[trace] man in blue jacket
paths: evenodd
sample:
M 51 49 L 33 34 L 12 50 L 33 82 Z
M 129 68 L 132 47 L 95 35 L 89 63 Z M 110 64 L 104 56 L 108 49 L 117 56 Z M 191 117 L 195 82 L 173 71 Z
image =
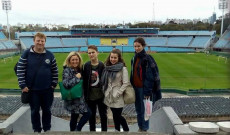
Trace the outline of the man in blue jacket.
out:
M 49 131 L 51 127 L 51 108 L 54 96 L 53 93 L 58 81 L 58 70 L 55 57 L 54 56 L 51 52 L 45 49 L 46 36 L 42 33 L 37 33 L 34 37 L 33 42 L 34 40 L 34 45 L 29 49 L 26 50 L 21 56 L 17 65 L 17 74 L 19 85 L 19 86 L 22 90 L 22 92 L 29 92 L 30 96 L 29 104 L 31 109 L 31 119 L 32 125 L 34 132 L 36 132 L 40 133 L 43 128 L 44 132 Z M 41 126 L 40 115 L 39 110 L 40 112 L 40 107 L 42 110 L 42 128 Z

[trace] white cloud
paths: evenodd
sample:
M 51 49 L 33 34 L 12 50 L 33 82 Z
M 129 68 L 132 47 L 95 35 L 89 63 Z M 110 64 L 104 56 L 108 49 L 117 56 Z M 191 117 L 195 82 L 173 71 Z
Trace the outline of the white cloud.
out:
M 88 23 L 121 23 L 125 22 L 146 21 L 152 20 L 153 16 L 153 4 L 154 2 L 155 19 L 158 20 L 164 21 L 168 18 L 189 19 L 199 18 L 204 19 L 210 17 L 216 7 L 217 16 L 221 16 L 218 6 L 218 0 L 141 0 L 100 0 L 66 0 L 62 1 L 56 0 L 12 0 L 12 9 L 9 13 L 9 20 L 10 24 L 25 23 L 43 23 L 69 24 L 71 25 L 75 24 Z M 6 25 L 6 13 L 2 11 L 0 14 L 1 23 Z

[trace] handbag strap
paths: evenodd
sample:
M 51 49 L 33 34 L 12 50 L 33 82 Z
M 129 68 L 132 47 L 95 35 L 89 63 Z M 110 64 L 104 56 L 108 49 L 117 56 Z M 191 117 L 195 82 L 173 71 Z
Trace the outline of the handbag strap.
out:
M 39 64 L 36 69 L 35 71 L 34 69 L 35 73 L 32 79 L 32 85 L 30 87 L 32 88 L 34 84 L 34 81 L 40 68 L 42 64 L 42 60 L 43 61 L 46 54 L 44 54 L 39 62 Z

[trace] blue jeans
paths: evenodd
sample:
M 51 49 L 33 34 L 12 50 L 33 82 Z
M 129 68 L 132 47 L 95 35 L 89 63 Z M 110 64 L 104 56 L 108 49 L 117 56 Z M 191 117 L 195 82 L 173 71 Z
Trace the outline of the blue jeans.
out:
M 145 130 L 146 132 L 149 128 L 149 120 L 145 121 L 144 117 L 145 109 L 143 100 L 144 100 L 143 88 L 136 88 L 134 87 L 135 92 L 136 96 L 135 107 L 137 115 L 137 119 L 138 125 L 141 130 Z
M 31 96 L 29 104 L 31 109 L 31 117 L 32 127 L 35 132 L 41 132 L 42 128 L 41 127 L 40 114 L 39 112 L 41 107 L 42 111 L 42 120 L 43 130 L 45 131 L 50 130 L 51 126 L 51 108 L 53 101 L 54 97 L 53 93 L 53 89 L 46 89 L 48 90 L 38 91 L 30 91 Z
M 82 112 L 82 116 L 77 125 L 77 120 L 79 116 L 79 114 L 75 113 L 71 113 L 70 126 L 70 131 L 81 131 L 83 126 L 86 124 L 89 119 L 91 115 L 92 114 L 90 109 L 88 107 L 88 111 L 83 113 Z

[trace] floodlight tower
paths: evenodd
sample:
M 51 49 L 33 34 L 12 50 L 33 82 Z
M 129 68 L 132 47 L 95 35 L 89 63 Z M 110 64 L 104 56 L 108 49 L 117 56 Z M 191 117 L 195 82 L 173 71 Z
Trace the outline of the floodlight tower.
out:
M 10 39 L 10 29 L 9 24 L 8 13 L 11 9 L 12 5 L 11 7 L 11 0 L 2 0 L 2 6 L 3 10 L 7 11 L 6 12 L 7 18 L 7 28 L 9 36 L 9 41 Z
M 228 0 L 219 0 L 219 9 L 222 10 L 222 16 L 221 29 L 221 37 L 223 33 L 223 26 L 224 14 L 224 10 L 228 9 Z
M 153 19 L 152 17 L 153 23 L 155 23 L 155 6 L 153 1 Z

